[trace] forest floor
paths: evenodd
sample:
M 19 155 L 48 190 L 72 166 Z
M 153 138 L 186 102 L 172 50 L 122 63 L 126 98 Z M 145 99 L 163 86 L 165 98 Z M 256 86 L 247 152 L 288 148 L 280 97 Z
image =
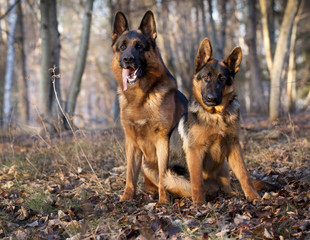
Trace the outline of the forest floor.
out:
M 273 192 L 259 192 L 263 199 L 254 203 L 247 202 L 240 188 L 240 184 L 232 174 L 232 183 L 236 196 L 229 197 L 222 193 L 211 196 L 206 205 L 194 206 L 190 199 L 173 199 L 169 205 L 156 207 L 157 197 L 144 192 L 141 178 L 139 182 L 138 193 L 134 201 L 119 203 L 125 184 L 125 168 L 124 138 L 121 130 L 116 128 L 107 130 L 78 131 L 75 138 L 69 133 L 63 133 L 60 137 L 33 135 L 18 136 L 11 134 L 0 138 L 0 239 L 182 239 L 310 239 L 310 113 L 302 113 L 272 124 L 256 117 L 249 117 L 242 119 L 242 143 L 246 164 L 252 177 L 281 185 L 280 189 Z

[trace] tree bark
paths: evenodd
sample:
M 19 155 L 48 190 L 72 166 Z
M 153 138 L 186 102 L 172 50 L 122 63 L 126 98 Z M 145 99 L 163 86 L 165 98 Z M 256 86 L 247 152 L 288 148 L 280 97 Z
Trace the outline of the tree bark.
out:
M 13 81 L 13 75 L 15 56 L 15 50 L 14 45 L 15 41 L 14 37 L 16 29 L 17 21 L 16 7 L 15 5 L 12 9 L 8 18 L 8 21 L 10 26 L 8 38 L 8 48 L 7 52 L 6 71 L 5 75 L 4 96 L 4 116 L 3 129 L 7 129 L 10 120 L 12 107 L 11 104 L 11 96 Z M 11 7 L 14 3 L 12 0 L 9 3 Z
M 215 54 L 214 54 L 216 58 L 219 58 L 218 46 L 218 42 L 217 37 L 215 23 L 213 17 L 213 11 L 212 0 L 208 0 L 209 13 L 210 17 L 210 21 L 212 34 L 211 37 L 213 49 L 215 50 Z
M 80 41 L 80 45 L 74 69 L 73 75 L 69 89 L 66 105 L 66 111 L 70 117 L 73 117 L 75 109 L 76 103 L 77 98 L 80 90 L 81 81 L 85 67 L 88 48 L 89 42 L 90 30 L 91 26 L 92 12 L 93 4 L 94 0 L 88 0 L 86 3 L 82 26 L 82 32 Z
M 275 26 L 275 14 L 276 16 L 275 9 L 275 0 L 268 0 L 267 4 L 268 25 L 270 41 L 270 49 L 272 60 L 275 52 L 276 41 Z
M 251 100 L 251 112 L 262 113 L 264 114 L 267 113 L 267 104 L 265 100 L 265 97 L 263 93 L 263 88 L 261 79 L 260 74 L 259 63 L 257 55 L 256 42 L 256 16 L 255 12 L 256 12 L 255 6 L 256 4 L 256 0 L 247 0 L 248 10 L 248 14 L 247 19 L 248 21 L 246 27 L 247 31 L 246 38 L 246 43 L 249 49 L 249 62 L 251 74 L 251 90 L 252 88 L 251 95 L 252 95 Z
M 201 7 L 202 19 L 202 30 L 203 38 L 207 37 L 208 36 L 207 31 L 206 17 L 205 10 L 204 0 L 200 0 L 199 3 L 200 9 Z M 199 45 L 198 43 L 197 50 Z M 200 41 L 199 42 L 200 44 Z
M 268 20 L 267 9 L 266 0 L 259 0 L 261 13 L 262 17 L 262 22 L 263 40 L 264 42 L 265 54 L 267 65 L 268 70 L 271 75 L 272 72 L 273 59 L 272 56 L 271 46 L 270 42 L 271 40 L 269 32 Z
M 57 0 L 40 0 L 41 24 L 41 41 L 42 39 L 41 48 L 42 53 L 41 56 L 41 70 L 40 93 L 40 111 L 42 115 L 44 121 L 48 128 L 46 130 L 50 132 L 59 130 L 65 126 L 63 121 L 64 117 L 59 110 L 59 106 L 56 100 L 51 77 L 55 75 L 58 77 L 54 77 L 56 90 L 61 106 L 61 95 L 59 78 L 60 66 L 60 44 L 58 28 L 57 15 Z
M 16 44 L 17 48 L 17 58 L 19 63 L 17 68 L 21 69 L 21 74 L 19 74 L 18 81 L 19 103 L 19 111 L 20 121 L 24 124 L 28 122 L 29 118 L 29 107 L 28 92 L 27 73 L 26 68 L 27 70 L 24 42 L 24 31 L 23 16 L 22 5 L 20 2 L 17 6 L 18 23 L 17 28 Z
M 226 10 L 227 1 L 223 0 L 220 0 L 219 3 L 219 10 L 221 22 L 220 23 L 220 34 L 218 48 L 218 58 L 223 59 L 224 57 L 224 51 L 226 43 L 226 33 L 227 15 L 227 8 Z
M 41 27 L 40 31 L 42 44 L 41 42 L 41 69 L 40 92 L 40 111 L 44 116 L 44 118 L 51 118 L 50 105 L 50 100 L 51 78 L 50 80 L 51 75 L 49 70 L 52 66 L 51 55 L 51 43 L 50 32 L 49 28 L 51 28 L 49 21 L 49 17 L 50 13 L 49 14 L 50 4 L 54 1 L 46 0 L 40 0 L 41 23 Z
M 4 95 L 4 87 L 5 71 L 6 59 L 7 58 L 4 57 L 0 58 L 0 127 L 2 127 L 3 121 L 4 109 L 3 111 Z M 6 56 L 7 54 L 7 42 L 5 37 L 6 35 L 7 34 L 3 34 L 7 32 L 4 26 L 3 25 L 3 21 L 0 20 L 0 51 L 2 56 Z M 0 6 L 0 15 L 2 15 L 2 9 Z
M 297 29 L 299 20 L 300 19 L 304 4 L 305 0 L 302 0 L 297 14 L 294 20 L 291 36 L 290 42 L 289 59 L 288 71 L 287 82 L 287 109 L 286 107 L 287 112 L 294 113 L 296 109 L 296 91 L 297 93 L 296 84 L 296 72 L 295 53 L 295 49 L 297 33 Z
M 305 100 L 305 102 L 302 108 L 302 111 L 307 111 L 305 110 L 310 109 L 309 105 L 310 107 L 310 91 L 309 91 Z
M 273 64 L 271 77 L 270 94 L 270 104 L 269 106 L 270 110 L 269 115 L 269 120 L 272 121 L 280 117 L 280 105 L 281 75 L 283 68 L 285 57 L 288 47 L 288 42 L 292 25 L 298 8 L 299 1 L 293 0 L 288 0 L 285 11 L 280 30 L 278 41 L 276 48 Z
M 57 9 L 57 3 L 56 1 L 50 6 L 49 19 L 49 23 L 51 27 L 49 29 L 49 33 L 51 41 L 50 50 L 50 54 L 52 67 L 56 67 L 53 74 L 57 76 L 59 76 L 60 72 L 60 34 L 58 30 Z M 59 124 L 63 125 L 64 117 L 63 117 L 58 104 L 56 100 L 56 98 L 53 87 L 53 84 L 50 84 L 50 93 L 49 100 L 50 98 L 49 106 L 49 110 L 53 116 L 53 120 L 56 120 L 55 124 Z M 60 77 L 54 77 L 55 83 L 55 87 L 60 105 L 62 106 L 61 90 L 60 85 Z

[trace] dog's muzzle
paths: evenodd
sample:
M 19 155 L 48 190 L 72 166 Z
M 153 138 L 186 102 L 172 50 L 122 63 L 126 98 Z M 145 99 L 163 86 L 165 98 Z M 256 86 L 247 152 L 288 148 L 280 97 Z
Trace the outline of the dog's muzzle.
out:
M 123 68 L 122 71 L 123 89 L 125 92 L 127 89 L 127 83 L 132 84 L 136 83 L 138 79 L 141 75 L 142 71 L 141 67 L 136 68 L 127 67 L 129 68 Z

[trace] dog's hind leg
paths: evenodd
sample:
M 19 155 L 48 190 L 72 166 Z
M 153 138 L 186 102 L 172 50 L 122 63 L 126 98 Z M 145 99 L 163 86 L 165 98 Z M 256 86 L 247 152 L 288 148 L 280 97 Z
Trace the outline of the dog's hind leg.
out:
M 143 169 L 144 183 L 144 187 L 146 191 L 153 194 L 158 193 L 158 170 L 156 169 L 152 169 L 151 166 L 150 166 L 144 162 L 143 163 L 142 167 Z
M 219 183 L 221 190 L 228 194 L 232 194 L 233 192 L 231 187 L 230 180 L 229 167 L 227 162 L 225 161 L 219 172 L 217 176 L 217 182 Z

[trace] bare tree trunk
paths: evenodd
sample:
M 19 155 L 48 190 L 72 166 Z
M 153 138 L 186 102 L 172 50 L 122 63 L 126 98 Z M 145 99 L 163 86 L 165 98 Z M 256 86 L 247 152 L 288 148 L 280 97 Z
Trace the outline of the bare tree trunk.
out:
M 172 73 L 175 77 L 176 72 L 177 72 L 173 55 L 173 50 L 171 42 L 171 35 L 169 34 L 171 30 L 171 22 L 169 19 L 170 14 L 169 11 L 169 2 L 165 1 L 162 4 L 161 9 L 160 16 L 158 19 L 160 26 L 160 28 L 164 31 L 162 35 L 163 37 L 162 41 L 163 43 L 163 50 L 162 54 L 164 59 L 165 59 L 165 63 L 167 67 Z
M 70 115 L 68 116 L 73 117 L 75 109 L 76 103 L 77 98 L 80 90 L 81 81 L 85 67 L 88 48 L 89 42 L 90 30 L 91 26 L 92 12 L 93 4 L 94 0 L 88 0 L 85 6 L 85 10 L 83 20 L 81 37 L 80 41 L 80 45 L 74 69 L 73 75 L 69 89 L 66 105 L 66 112 Z
M 302 0 L 297 14 L 294 21 L 292 29 L 291 37 L 290 41 L 289 60 L 288 70 L 287 83 L 287 106 L 286 110 L 291 113 L 295 112 L 296 108 L 296 90 L 297 92 L 296 85 L 296 73 L 295 52 L 295 46 L 297 34 L 297 28 L 299 20 L 300 19 L 304 4 L 305 0 Z
M 28 88 L 26 66 L 26 59 L 24 47 L 24 31 L 23 16 L 22 5 L 20 2 L 17 6 L 18 23 L 17 28 L 17 35 L 16 37 L 17 41 L 16 47 L 17 45 L 17 58 L 19 62 L 19 69 L 21 69 L 21 74 L 19 74 L 18 81 L 19 103 L 19 109 L 20 121 L 23 123 L 27 123 L 29 119 L 29 109 L 28 92 Z
M 200 38 L 201 33 L 200 35 L 199 23 L 198 25 L 199 21 L 199 7 L 197 3 L 195 6 L 195 17 L 196 23 L 195 27 L 196 33 L 196 47 L 198 47 L 200 42 L 201 36 Z
M 58 29 L 57 12 L 57 0 L 40 0 L 41 22 L 41 37 L 42 41 L 41 68 L 40 97 L 40 110 L 43 117 L 44 122 L 48 124 L 48 131 L 56 131 L 64 127 L 64 123 L 62 115 L 59 110 L 59 106 L 56 100 L 51 77 L 54 75 L 58 76 L 54 79 L 55 81 L 55 86 L 58 97 L 61 105 L 62 105 L 61 98 L 60 84 L 59 80 L 60 66 L 60 42 Z M 53 72 L 50 70 L 53 69 Z
M 220 32 L 218 48 L 218 58 L 223 59 L 224 57 L 224 50 L 226 43 L 226 34 L 227 16 L 227 8 L 226 10 L 227 1 L 225 0 L 220 0 L 218 4 L 219 4 L 219 10 L 221 22 L 220 23 Z
M 272 58 L 272 60 L 275 52 L 276 41 L 275 32 L 275 14 L 276 16 L 275 9 L 275 0 L 268 0 L 267 4 L 268 25 L 270 41 L 270 49 Z
M 249 60 L 251 75 L 251 90 L 252 88 L 251 95 L 252 93 L 251 102 L 251 111 L 258 113 L 267 113 L 267 104 L 263 92 L 263 88 L 261 79 L 260 74 L 259 63 L 257 55 L 256 44 L 256 16 L 255 11 L 256 0 L 247 0 L 248 10 L 248 14 L 247 19 L 248 21 L 246 27 L 247 27 L 246 42 L 249 48 Z
M 307 111 L 305 110 L 310 109 L 310 91 L 309 91 L 305 100 L 305 103 L 302 109 L 302 111 Z
M 4 87 L 5 71 L 6 59 L 7 58 L 3 57 L 1 58 L 0 59 L 0 126 L 2 126 L 3 122 L 3 116 L 4 112 L 3 110 L 4 92 Z M 5 39 L 4 34 L 6 31 L 6 30 L 2 24 L 2 22 L 0 19 L 0 51 L 2 56 L 6 56 L 7 54 L 7 42 Z M 2 10 L 0 5 L 0 14 L 2 17 Z
M 51 55 L 51 43 L 50 32 L 49 28 L 51 27 L 49 21 L 49 10 L 51 2 L 50 0 L 40 0 L 41 23 L 41 42 L 42 40 L 41 47 L 41 69 L 40 92 L 40 111 L 42 115 L 43 113 L 44 118 L 51 118 L 50 107 L 50 98 L 51 78 L 50 80 L 51 75 L 49 70 L 52 66 Z
M 211 36 L 213 49 L 215 49 L 215 54 L 214 54 L 216 58 L 219 58 L 218 47 L 218 42 L 217 38 L 216 31 L 215 23 L 213 17 L 213 9 L 212 0 L 208 0 L 209 13 L 210 17 L 210 21 L 212 33 Z
M 3 129 L 6 129 L 10 120 L 11 110 L 12 110 L 11 101 L 11 96 L 13 80 L 13 74 L 15 57 L 14 48 L 15 39 L 14 38 L 16 29 L 17 21 L 16 7 L 15 5 L 12 9 L 8 18 L 8 21 L 10 26 L 8 38 L 8 48 L 7 52 L 6 71 L 5 75 L 4 96 L 4 116 Z M 9 1 L 10 6 L 14 4 L 13 0 Z
M 206 17 L 205 13 L 205 9 L 204 0 L 199 0 L 199 5 L 201 9 L 202 17 L 202 28 L 203 26 L 202 30 L 203 38 L 207 37 L 208 36 L 207 31 Z M 198 43 L 197 50 L 199 45 Z M 199 42 L 200 44 L 200 39 Z
M 271 39 L 269 33 L 268 19 L 267 10 L 266 0 L 259 0 L 261 13 L 262 17 L 262 24 L 263 36 L 265 51 L 266 51 L 265 55 L 268 69 L 270 74 L 272 73 L 272 69 L 273 61 L 270 42 Z
M 60 73 L 60 34 L 58 30 L 57 11 L 57 2 L 50 7 L 50 9 L 49 22 L 51 26 L 49 30 L 50 37 L 52 41 L 51 42 L 51 47 L 50 49 L 51 53 L 52 65 L 56 67 L 55 70 L 54 74 L 59 75 Z M 52 115 L 55 119 L 60 119 L 58 118 L 62 115 L 61 114 L 59 110 L 52 84 L 51 83 L 50 90 L 50 106 L 49 108 Z M 55 77 L 55 87 L 60 103 L 61 104 L 62 104 L 61 100 L 60 79 L 58 76 L 56 79 Z
M 285 57 L 287 50 L 288 42 L 291 30 L 292 25 L 298 8 L 299 1 L 293 0 L 288 0 L 281 26 L 278 41 L 276 48 L 273 64 L 271 77 L 270 94 L 270 105 L 269 120 L 272 121 L 276 119 L 280 116 L 280 105 L 281 75 L 283 68 Z

